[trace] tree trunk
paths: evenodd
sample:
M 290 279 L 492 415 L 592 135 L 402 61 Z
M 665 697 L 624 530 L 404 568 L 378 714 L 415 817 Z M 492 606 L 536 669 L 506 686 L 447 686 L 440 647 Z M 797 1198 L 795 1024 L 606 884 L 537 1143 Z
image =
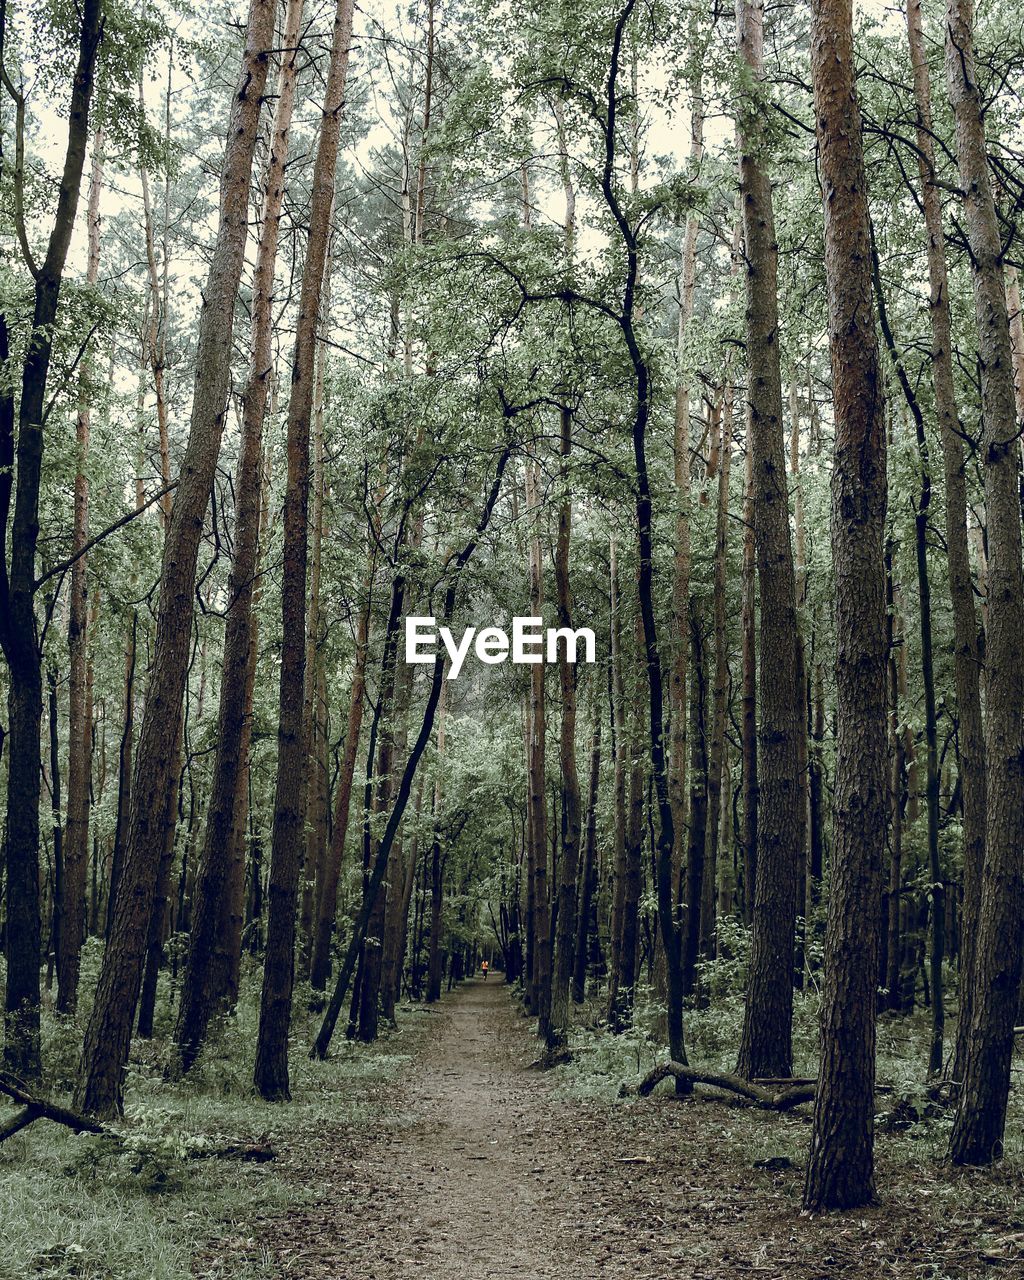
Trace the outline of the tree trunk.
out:
M 284 21 L 283 48 L 271 148 L 264 185 L 263 216 L 254 277 L 249 375 L 242 397 L 242 436 L 235 487 L 235 524 L 218 718 L 218 741 L 203 843 L 195 885 L 192 926 L 175 1034 L 177 1061 L 183 1073 L 191 1068 L 228 984 L 214 959 L 225 918 L 237 904 L 239 833 L 237 829 L 238 801 L 247 786 L 246 770 L 251 723 L 255 654 L 254 592 L 259 562 L 262 492 L 263 425 L 273 371 L 272 340 L 272 291 L 283 200 L 285 170 L 298 71 L 299 33 L 305 0 L 290 0 Z M 239 680 L 227 673 L 243 673 Z
M 88 140 L 88 119 L 101 26 L 101 0 L 86 0 L 81 10 L 77 64 L 72 82 L 66 151 L 53 224 L 42 264 L 36 267 L 31 335 L 23 361 L 17 437 L 17 479 L 8 563 L 6 547 L 11 481 L 6 481 L 0 542 L 3 570 L 0 574 L 0 643 L 8 664 L 8 761 L 6 843 L 6 973 L 3 1064 L 7 1070 L 27 1081 L 39 1074 L 40 926 L 39 875 L 39 814 L 41 766 L 42 676 L 34 603 L 46 394 L 62 279 L 74 224 Z M 7 416 L 5 452 L 13 452 L 13 421 Z
M 743 809 L 741 840 L 743 850 L 744 920 L 748 925 L 752 924 L 756 890 L 758 786 L 757 773 L 756 642 L 756 559 L 754 531 L 753 447 L 750 417 L 748 412 L 746 437 L 743 518 L 742 599 L 742 656 L 741 738 Z
M 529 796 L 533 858 L 535 952 L 534 956 L 535 1000 L 534 1011 L 538 1018 L 538 1036 L 547 1039 L 550 1012 L 552 948 L 551 949 L 547 843 L 548 835 L 545 756 L 546 732 L 544 666 L 539 661 L 531 666 L 530 691 Z M 526 461 L 526 502 L 532 525 L 530 552 L 531 615 L 539 619 L 543 616 L 543 573 L 539 527 L 540 497 L 538 464 Z
M 743 1028 L 737 1072 L 746 1078 L 789 1076 L 792 1071 L 792 1003 L 797 892 L 802 871 L 803 795 L 800 769 L 801 740 L 805 733 L 797 648 L 799 629 L 787 490 L 777 291 L 778 248 L 775 237 L 771 184 L 764 157 L 769 141 L 760 113 L 767 108 L 747 103 L 738 120 L 741 198 L 747 271 L 746 342 L 749 376 L 748 392 L 753 461 L 755 546 L 760 593 L 759 662 L 770 678 L 762 679 L 758 749 L 759 819 L 752 945 Z M 737 20 L 740 54 L 757 84 L 763 81 L 763 0 L 737 0 Z
M 957 1164 L 986 1164 L 1001 1154 L 1022 964 L 1020 921 L 1024 907 L 1024 661 L 1020 645 L 1024 624 L 1017 436 L 1011 348 L 1001 257 L 1002 249 L 987 160 L 982 100 L 975 69 L 970 0 L 948 0 L 946 11 L 946 80 L 956 126 L 956 143 L 974 288 L 983 420 L 982 458 L 984 475 L 988 553 L 987 580 L 985 765 L 987 770 L 985 856 L 972 971 L 971 1017 L 964 1061 L 963 1083 L 951 1138 L 951 1156 Z
M 804 1195 L 804 1206 L 813 1210 L 854 1207 L 874 1201 L 873 1148 L 875 1045 L 883 833 L 888 817 L 884 540 L 886 505 L 886 439 L 882 382 L 872 308 L 869 218 L 849 0 L 813 0 L 811 58 L 825 225 L 825 255 L 836 432 L 832 484 L 832 542 L 836 584 L 836 648 L 837 732 L 833 850 L 821 1016 L 821 1061 Z
M 712 959 L 716 955 L 718 864 L 723 782 L 723 768 L 729 679 L 726 586 L 728 546 L 728 507 L 732 444 L 732 386 L 727 384 L 723 389 L 719 415 L 721 423 L 721 445 L 718 485 L 713 602 L 715 648 L 715 670 L 712 699 L 712 728 L 709 753 L 708 806 L 700 920 L 700 951 L 705 958 Z
M 626 722 L 622 667 L 621 597 L 618 582 L 618 560 L 616 539 L 613 533 L 609 541 L 610 641 L 610 658 L 613 765 L 613 814 L 614 830 L 610 894 L 611 898 L 610 927 L 610 968 L 606 1017 L 613 1030 L 621 1029 L 623 1024 L 620 996 L 622 988 L 632 984 L 623 980 L 622 956 L 623 908 L 625 881 L 626 813 L 626 761 L 627 757 Z
M 581 830 L 580 793 L 576 754 L 576 667 L 569 659 L 569 635 L 572 631 L 572 598 L 569 573 L 572 518 L 568 464 L 572 443 L 572 421 L 569 409 L 561 410 L 560 437 L 564 494 L 559 510 L 555 563 L 556 615 L 558 627 L 567 631 L 566 641 L 558 649 L 558 671 L 561 699 L 559 762 L 561 778 L 562 808 L 557 927 L 548 1047 L 554 1050 L 567 1044 L 569 1025 L 569 991 L 574 969 L 577 928 L 577 884 Z M 578 930 L 586 938 L 586 923 L 581 916 Z
M 297 324 L 287 428 L 288 473 L 285 492 L 282 603 L 283 632 L 278 729 L 278 760 L 270 870 L 267 936 L 254 1081 L 258 1093 L 266 1101 L 290 1100 L 288 1047 L 294 973 L 295 916 L 305 814 L 308 747 L 303 730 L 310 426 L 315 380 L 315 359 L 322 287 L 328 254 L 340 133 L 352 32 L 353 0 L 338 0 L 334 17 L 330 60 L 312 186 L 313 193 Z
M 337 783 L 330 846 L 325 862 L 323 881 L 316 895 L 316 929 L 311 956 L 310 983 L 314 990 L 325 991 L 330 968 L 330 953 L 337 909 L 337 893 L 349 820 L 354 777 L 363 717 L 366 663 L 368 650 L 370 614 L 370 573 L 364 585 L 365 593 L 358 620 L 345 745 Z
M 954 663 L 964 840 L 964 874 L 961 935 L 959 1014 L 952 1078 L 962 1080 L 970 1015 L 971 980 L 985 842 L 985 791 L 984 736 L 980 698 L 981 658 L 970 563 L 964 454 L 953 372 L 951 322 L 940 191 L 936 181 L 930 81 L 923 37 L 921 0 L 908 0 L 907 23 L 918 117 L 916 137 L 922 199 L 928 242 L 933 381 L 944 468 L 946 553 L 954 629 Z
M 88 858 L 91 772 L 91 717 L 88 702 L 88 641 L 89 594 L 86 572 L 88 559 L 82 552 L 89 535 L 89 493 L 87 467 L 91 424 L 90 401 L 90 367 L 86 362 L 79 377 L 79 396 L 76 426 L 77 458 L 71 555 L 78 556 L 71 567 L 69 594 L 68 627 L 69 674 L 67 811 L 63 847 L 62 903 L 57 962 L 58 990 L 57 1011 L 70 1014 L 76 1010 L 81 954 L 86 928 L 86 875 Z M 103 130 L 99 127 L 94 134 L 88 201 L 88 248 L 87 283 L 94 287 L 98 278 L 100 251 L 100 222 L 99 207 L 103 176 Z
M 579 912 L 572 986 L 572 998 L 575 1003 L 582 1004 L 585 996 L 587 968 L 590 951 L 590 940 L 595 930 L 594 911 L 598 878 L 597 855 L 597 807 L 599 792 L 601 757 L 601 699 L 595 698 L 594 723 L 591 750 L 583 866 L 580 884 Z
M 172 750 L 178 736 L 187 666 L 198 547 L 217 463 L 227 402 L 235 303 L 247 237 L 250 176 L 269 57 L 274 41 L 275 6 L 266 0 L 251 0 L 241 72 L 234 98 L 221 179 L 220 221 L 201 313 L 196 355 L 196 377 L 189 437 L 164 550 L 153 660 L 137 755 L 122 867 L 109 938 L 83 1052 L 83 1066 L 75 1097 L 79 1110 L 106 1116 L 121 1112 L 124 1068 L 127 1063 L 155 882 L 154 850 L 160 849 L 173 769 Z

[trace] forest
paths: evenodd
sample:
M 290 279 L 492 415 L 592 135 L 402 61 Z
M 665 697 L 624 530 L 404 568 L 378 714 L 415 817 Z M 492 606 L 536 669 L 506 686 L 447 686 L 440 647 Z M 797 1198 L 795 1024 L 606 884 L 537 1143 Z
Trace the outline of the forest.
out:
M 1024 992 L 1024 309 L 1024 18 L 1012 0 L 809 1 L 334 0 L 0 0 L 0 993 L 0 1280 L 470 1277 L 688 1279 L 1024 1276 Z

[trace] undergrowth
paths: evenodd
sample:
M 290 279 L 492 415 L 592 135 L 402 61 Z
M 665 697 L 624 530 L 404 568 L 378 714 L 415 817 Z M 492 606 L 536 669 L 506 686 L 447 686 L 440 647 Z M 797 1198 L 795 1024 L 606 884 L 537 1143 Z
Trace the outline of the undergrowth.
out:
M 279 1150 L 315 1142 L 329 1130 L 373 1120 L 375 1087 L 397 1074 L 408 1060 L 401 1029 L 373 1046 L 352 1045 L 340 1034 L 328 1062 L 311 1062 L 307 1052 L 317 1015 L 307 1013 L 310 992 L 297 989 L 291 1058 L 293 1102 L 269 1105 L 254 1096 L 251 1083 L 259 1004 L 258 973 L 247 973 L 237 1012 L 222 1021 L 193 1071 L 180 1083 L 165 1082 L 175 1010 L 168 975 L 162 977 L 155 1038 L 135 1043 L 126 1088 L 122 1143 L 87 1134 L 81 1135 L 41 1119 L 0 1147 L 0 1280 L 185 1280 L 193 1275 L 193 1259 L 205 1243 L 266 1215 L 298 1206 L 308 1194 L 273 1161 L 260 1164 L 209 1157 L 210 1150 L 225 1140 L 267 1140 Z M 84 1032 L 84 1015 L 61 1020 L 44 1008 L 43 1045 L 47 1089 L 57 1099 L 65 1098 L 73 1083 Z M 264 1280 L 272 1274 L 262 1262 L 233 1263 L 231 1280 Z M 87 1010 L 99 955 L 87 954 L 83 1006 Z M 0 1100 L 0 1116 L 12 1114 Z

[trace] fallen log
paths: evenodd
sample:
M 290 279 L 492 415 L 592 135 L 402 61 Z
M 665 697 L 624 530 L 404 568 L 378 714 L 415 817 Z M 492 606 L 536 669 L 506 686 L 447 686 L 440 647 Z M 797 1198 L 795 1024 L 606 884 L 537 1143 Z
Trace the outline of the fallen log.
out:
M 787 1083 L 785 1087 L 777 1088 L 774 1081 L 771 1087 L 745 1080 L 733 1074 L 689 1067 L 670 1060 L 653 1068 L 636 1087 L 635 1093 L 641 1097 L 648 1097 L 659 1082 L 670 1077 L 725 1090 L 737 1095 L 750 1105 L 765 1110 L 785 1111 L 814 1099 L 817 1081 L 801 1080 Z
M 40 1119 L 46 1119 L 69 1128 L 76 1133 L 84 1132 L 109 1138 L 119 1144 L 124 1143 L 125 1135 L 102 1124 L 94 1119 L 31 1093 L 22 1082 L 9 1074 L 0 1072 L 0 1092 L 23 1107 L 0 1131 L 0 1144 Z M 265 1135 L 256 1141 L 227 1139 L 218 1146 L 198 1148 L 191 1154 L 193 1158 L 209 1157 L 260 1163 L 275 1159 L 277 1154 Z
M 0 1131 L 0 1143 L 39 1119 L 47 1119 L 70 1128 L 77 1133 L 85 1132 L 110 1136 L 118 1136 L 97 1121 L 29 1092 L 21 1082 L 7 1073 L 0 1073 L 0 1092 L 23 1106 L 23 1110 Z

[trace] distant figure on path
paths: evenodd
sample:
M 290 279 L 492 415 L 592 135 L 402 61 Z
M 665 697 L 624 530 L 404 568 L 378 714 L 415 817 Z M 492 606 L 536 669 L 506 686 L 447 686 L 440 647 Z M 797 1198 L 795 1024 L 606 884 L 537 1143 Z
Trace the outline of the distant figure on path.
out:
M 488 974 L 489 965 L 487 959 L 484 959 L 482 963 L 482 969 L 483 979 L 486 981 Z

